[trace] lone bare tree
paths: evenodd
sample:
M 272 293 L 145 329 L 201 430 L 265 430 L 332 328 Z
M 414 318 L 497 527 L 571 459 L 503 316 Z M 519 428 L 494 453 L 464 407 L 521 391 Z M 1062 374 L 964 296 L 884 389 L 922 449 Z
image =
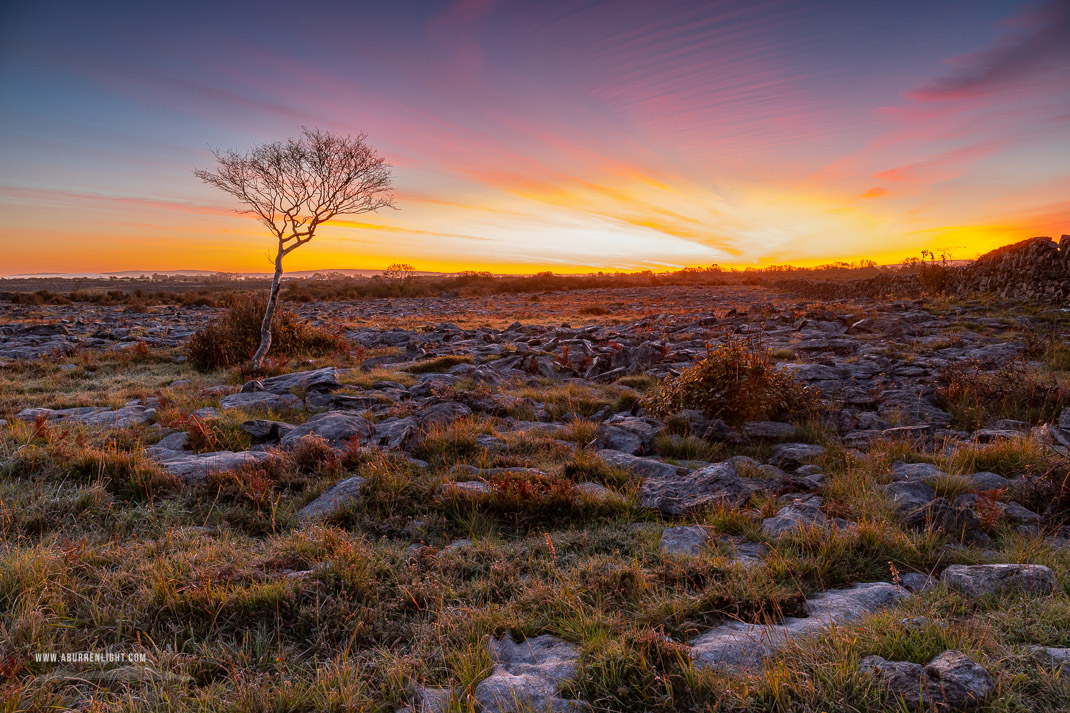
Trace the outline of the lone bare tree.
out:
M 245 153 L 212 151 L 218 163 L 215 170 L 194 170 L 198 178 L 238 198 L 247 207 L 237 212 L 256 215 L 277 239 L 274 275 L 262 324 L 260 344 L 252 360 L 253 371 L 259 371 L 271 344 L 271 326 L 278 299 L 284 256 L 313 239 L 317 227 L 338 216 L 373 212 L 385 207 L 395 207 L 391 193 L 391 166 L 366 142 L 366 135 L 340 136 L 323 130 L 303 128 L 300 138 L 260 145 Z

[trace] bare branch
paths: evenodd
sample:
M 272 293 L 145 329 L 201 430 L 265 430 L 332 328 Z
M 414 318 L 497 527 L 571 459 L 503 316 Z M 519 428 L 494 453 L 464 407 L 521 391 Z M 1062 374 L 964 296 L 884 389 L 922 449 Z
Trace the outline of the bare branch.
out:
M 323 130 L 303 128 L 300 138 L 260 145 L 245 153 L 212 151 L 218 165 L 215 170 L 195 170 L 197 177 L 237 198 L 245 207 L 238 212 L 253 214 L 284 244 L 286 253 L 311 240 L 319 226 L 338 216 L 373 212 L 386 207 L 394 207 L 394 201 L 389 192 L 391 185 L 390 165 L 366 142 L 366 135 L 340 136 Z

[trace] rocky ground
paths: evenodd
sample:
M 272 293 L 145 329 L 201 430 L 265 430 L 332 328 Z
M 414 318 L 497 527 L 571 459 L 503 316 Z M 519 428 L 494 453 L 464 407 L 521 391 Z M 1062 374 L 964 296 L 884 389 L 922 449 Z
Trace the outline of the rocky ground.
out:
M 303 304 L 296 309 L 314 322 L 344 329 L 351 355 L 274 365 L 271 376 L 247 381 L 235 371 L 198 374 L 185 365 L 182 343 L 216 312 L 208 308 L 14 307 L 5 310 L 0 326 L 2 477 L 0 481 L 0 669 L 11 710 L 105 706 L 109 710 L 758 710 L 801 711 L 926 710 L 1060 711 L 1070 704 L 1070 530 L 1066 526 L 1070 403 L 1063 404 L 1068 364 L 1063 310 L 1054 307 L 921 300 L 809 302 L 757 288 L 667 288 Z M 725 335 L 742 335 L 822 396 L 819 414 L 729 425 L 689 409 L 660 420 L 647 415 L 640 400 L 660 379 L 682 372 Z M 48 651 L 145 652 L 139 665 L 66 665 L 34 661 Z

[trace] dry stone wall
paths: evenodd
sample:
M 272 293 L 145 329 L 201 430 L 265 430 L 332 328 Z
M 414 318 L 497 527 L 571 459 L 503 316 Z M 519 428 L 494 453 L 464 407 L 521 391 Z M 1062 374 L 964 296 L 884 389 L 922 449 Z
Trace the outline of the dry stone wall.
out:
M 853 298 L 914 297 L 926 293 L 940 293 L 962 296 L 978 293 L 988 293 L 1011 299 L 1031 299 L 1049 303 L 1070 304 L 1070 235 L 1063 235 L 1058 243 L 1049 237 L 1036 237 L 989 252 L 968 265 L 959 267 L 927 266 L 924 274 L 886 274 L 871 278 L 850 281 L 782 280 L 772 283 L 775 288 L 824 300 Z

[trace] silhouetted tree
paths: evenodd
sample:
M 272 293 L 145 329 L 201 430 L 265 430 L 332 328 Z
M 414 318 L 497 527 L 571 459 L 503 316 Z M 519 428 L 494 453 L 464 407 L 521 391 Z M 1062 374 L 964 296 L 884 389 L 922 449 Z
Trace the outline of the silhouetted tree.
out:
M 340 215 L 367 213 L 395 205 L 389 191 L 391 184 L 390 166 L 366 141 L 366 135 L 340 136 L 323 130 L 303 128 L 299 138 L 257 146 L 245 153 L 212 151 L 218 163 L 216 170 L 194 170 L 198 178 L 234 196 L 248 207 L 238 212 L 254 214 L 278 240 L 274 275 L 261 328 L 261 340 L 252 362 L 254 372 L 260 369 L 271 342 L 271 325 L 277 304 L 284 256 L 313 239 L 317 227 Z

